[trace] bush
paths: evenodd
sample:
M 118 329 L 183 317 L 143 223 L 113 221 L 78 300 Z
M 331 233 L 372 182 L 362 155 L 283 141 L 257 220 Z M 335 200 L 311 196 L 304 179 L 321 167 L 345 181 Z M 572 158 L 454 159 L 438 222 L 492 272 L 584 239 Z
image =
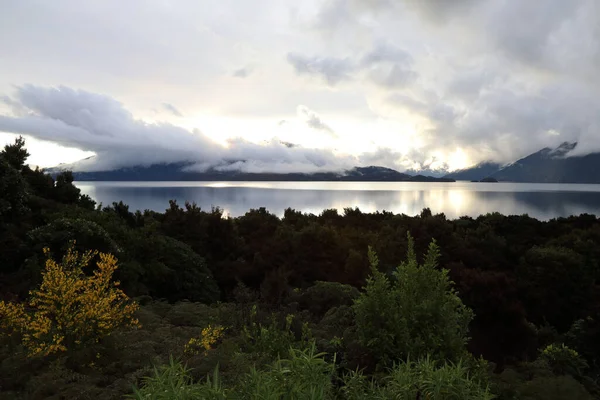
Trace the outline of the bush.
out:
M 79 251 L 84 251 L 92 248 L 102 252 L 116 254 L 119 250 L 117 245 L 103 227 L 94 222 L 80 218 L 60 218 L 44 226 L 32 230 L 28 234 L 31 243 L 35 250 L 40 250 L 45 247 L 51 248 L 52 250 L 57 252 L 59 257 L 65 253 L 71 242 L 76 241 L 76 246 Z
M 0 327 L 11 334 L 18 333 L 22 335 L 22 343 L 29 351 L 30 355 L 46 355 L 82 346 L 88 342 L 97 342 L 101 338 L 108 335 L 117 328 L 124 325 L 138 326 L 138 321 L 132 316 L 137 309 L 137 304 L 130 302 L 126 295 L 118 288 L 118 282 L 112 282 L 112 275 L 117 268 L 116 259 L 110 254 L 99 253 L 98 269 L 90 276 L 85 276 L 83 270 L 97 253 L 89 251 L 81 255 L 71 247 L 67 251 L 60 264 L 48 257 L 40 288 L 33 291 L 27 305 L 0 302 Z M 50 251 L 45 249 L 46 255 Z
M 258 309 L 254 305 L 250 314 L 250 323 L 243 327 L 242 335 L 243 341 L 243 350 L 249 353 L 254 353 L 260 357 L 265 356 L 271 360 L 280 357 L 284 357 L 288 355 L 291 348 L 305 347 L 308 343 L 312 334 L 309 329 L 307 324 L 302 325 L 302 334 L 299 339 L 291 328 L 295 318 L 294 314 L 288 314 L 283 323 L 277 320 L 277 314 L 272 314 L 268 324 L 264 324 L 257 322 L 257 318 Z
M 568 374 L 576 377 L 581 376 L 582 373 L 588 366 L 584 359 L 578 354 L 578 352 L 562 344 L 551 344 L 543 349 L 541 352 L 540 358 L 547 363 L 553 372 L 558 375 L 563 375 Z
M 175 239 L 150 232 L 145 232 L 136 238 L 132 238 L 132 242 L 127 250 L 128 256 L 137 261 L 127 265 L 130 275 L 134 275 L 133 270 L 138 270 L 140 282 L 148 288 L 148 294 L 154 297 L 167 299 L 173 301 L 186 299 L 195 302 L 212 303 L 220 299 L 220 292 L 211 272 L 203 258 L 197 254 L 187 245 Z
M 465 306 L 452 288 L 452 283 L 448 277 L 448 271 L 436 269 L 439 251 L 435 241 L 431 242 L 423 264 L 418 265 L 414 251 L 413 238 L 408 235 L 408 259 L 398 267 L 389 278 L 377 270 L 378 262 L 377 256 L 370 250 L 369 256 L 372 268 L 372 275 L 368 280 L 365 290 L 355 302 L 353 307 L 356 315 L 356 325 L 360 343 L 380 362 L 386 364 L 396 361 L 424 357 L 430 353 L 435 359 L 457 361 L 464 355 L 467 341 L 468 326 L 473 317 L 472 311 Z
M 526 400 L 591 400 L 593 397 L 588 393 L 583 385 L 578 382 L 571 376 L 564 375 L 560 376 L 536 377 L 530 381 L 526 382 L 518 388 L 519 399 Z
M 359 295 L 359 291 L 354 287 L 336 282 L 329 282 L 317 281 L 314 285 L 301 292 L 292 294 L 290 301 L 297 301 L 299 305 L 302 309 L 306 309 L 312 314 L 317 317 L 323 317 L 332 307 L 346 306 L 350 306 Z

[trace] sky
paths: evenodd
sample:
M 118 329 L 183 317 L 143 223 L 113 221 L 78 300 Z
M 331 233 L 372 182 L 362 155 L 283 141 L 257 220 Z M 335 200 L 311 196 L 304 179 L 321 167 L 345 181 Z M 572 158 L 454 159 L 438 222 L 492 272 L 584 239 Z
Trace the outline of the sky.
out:
M 596 0 L 306 0 L 301 2 L 288 0 L 114 0 L 92 1 L 66 0 L 0 0 L 0 144 L 24 134 L 31 154 L 29 163 L 45 167 L 74 162 L 77 169 L 98 170 L 157 163 L 187 161 L 189 170 L 236 169 L 252 172 L 305 172 L 341 170 L 361 165 L 378 165 L 399 169 L 457 170 L 483 161 L 510 162 L 546 146 L 553 147 L 565 141 L 579 141 L 572 156 L 600 150 L 600 2 Z

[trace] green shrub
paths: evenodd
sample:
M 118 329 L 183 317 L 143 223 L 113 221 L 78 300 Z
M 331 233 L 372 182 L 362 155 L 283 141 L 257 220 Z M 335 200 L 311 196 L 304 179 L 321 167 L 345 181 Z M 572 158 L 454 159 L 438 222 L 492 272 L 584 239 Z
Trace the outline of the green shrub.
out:
M 560 376 L 536 377 L 530 381 L 526 382 L 517 389 L 518 393 L 519 399 L 524 400 L 591 400 L 593 397 L 586 391 L 585 387 L 570 376 L 564 375 Z
M 292 294 L 290 300 L 298 302 L 301 309 L 306 309 L 312 314 L 317 317 L 321 317 L 325 315 L 327 311 L 334 307 L 345 306 L 350 306 L 359 295 L 359 291 L 354 287 L 336 282 L 329 282 L 317 281 L 314 285 L 301 292 Z
M 562 344 L 552 344 L 541 350 L 540 358 L 546 362 L 554 373 L 558 375 L 562 375 L 569 374 L 576 377 L 581 376 L 582 372 L 587 368 L 587 364 L 583 358 L 578 353 L 578 352 Z
M 253 305 L 250 315 L 250 322 L 247 326 L 243 327 L 242 333 L 243 343 L 243 351 L 250 353 L 254 353 L 258 356 L 266 356 L 270 359 L 287 356 L 291 348 L 305 347 L 311 338 L 312 334 L 306 324 L 303 325 L 301 337 L 297 338 L 296 334 L 291 330 L 294 319 L 294 314 L 288 314 L 283 322 L 278 321 L 277 316 L 272 313 L 269 324 L 263 324 L 257 321 L 258 307 Z
M 356 325 L 360 343 L 372 353 L 376 360 L 384 364 L 409 358 L 420 358 L 430 354 L 436 359 L 456 361 L 464 356 L 467 340 L 468 326 L 473 317 L 472 311 L 464 305 L 453 288 L 447 270 L 436 269 L 439 256 L 438 246 L 432 240 L 422 266 L 417 263 L 412 236 L 408 235 L 408 259 L 398 267 L 390 278 L 377 270 L 378 260 L 374 252 L 370 250 L 369 256 L 373 274 L 368 280 L 365 290 L 355 302 L 353 307 L 356 315 Z
M 83 251 L 92 248 L 104 253 L 119 254 L 119 248 L 104 228 L 98 224 L 92 221 L 80 218 L 73 219 L 69 218 L 60 218 L 44 226 L 35 229 L 27 233 L 33 248 L 41 252 L 42 248 L 47 247 L 59 252 L 56 256 L 58 259 L 62 256 L 73 241 L 76 241 L 76 250 Z

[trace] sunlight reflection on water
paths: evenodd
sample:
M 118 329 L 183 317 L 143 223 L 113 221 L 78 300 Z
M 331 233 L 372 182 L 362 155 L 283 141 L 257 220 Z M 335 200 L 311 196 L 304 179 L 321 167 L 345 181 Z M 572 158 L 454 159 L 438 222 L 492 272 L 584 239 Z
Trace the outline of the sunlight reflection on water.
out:
M 195 202 L 205 210 L 217 205 L 232 216 L 242 215 L 252 208 L 265 207 L 270 211 L 281 216 L 287 207 L 310 213 L 319 214 L 325 209 L 335 208 L 341 211 L 347 207 L 359 207 L 363 212 L 388 211 L 410 215 L 416 215 L 427 206 L 435 213 L 444 212 L 450 219 L 465 215 L 474 216 L 496 211 L 505 214 L 527 214 L 542 219 L 585 213 L 600 213 L 600 185 L 550 184 L 482 183 L 460 182 L 448 183 L 380 182 L 76 182 L 83 192 L 105 205 L 122 200 L 133 209 L 163 211 L 168 207 L 168 200 L 175 199 L 182 205 L 185 201 Z

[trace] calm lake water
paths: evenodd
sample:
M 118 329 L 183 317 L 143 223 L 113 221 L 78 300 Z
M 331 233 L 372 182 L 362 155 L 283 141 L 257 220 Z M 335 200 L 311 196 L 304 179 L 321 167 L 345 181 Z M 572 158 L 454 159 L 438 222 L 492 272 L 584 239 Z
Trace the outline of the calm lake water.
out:
M 79 188 L 98 202 L 107 205 L 121 200 L 130 206 L 130 210 L 146 210 L 165 211 L 171 198 L 183 205 L 185 201 L 195 202 L 204 209 L 210 210 L 212 206 L 218 206 L 231 216 L 240 216 L 252 208 L 265 207 L 271 212 L 280 216 L 287 207 L 317 215 L 325 209 L 335 208 L 341 211 L 347 207 L 359 207 L 363 212 L 388 211 L 410 215 L 418 214 L 423 208 L 428 207 L 435 213 L 444 212 L 448 218 L 456 218 L 464 215 L 475 216 L 495 211 L 505 214 L 526 214 L 541 219 L 547 219 L 584 213 L 600 214 L 600 185 L 572 184 L 473 183 L 469 182 L 441 183 L 392 182 L 172 182 L 75 182 Z

